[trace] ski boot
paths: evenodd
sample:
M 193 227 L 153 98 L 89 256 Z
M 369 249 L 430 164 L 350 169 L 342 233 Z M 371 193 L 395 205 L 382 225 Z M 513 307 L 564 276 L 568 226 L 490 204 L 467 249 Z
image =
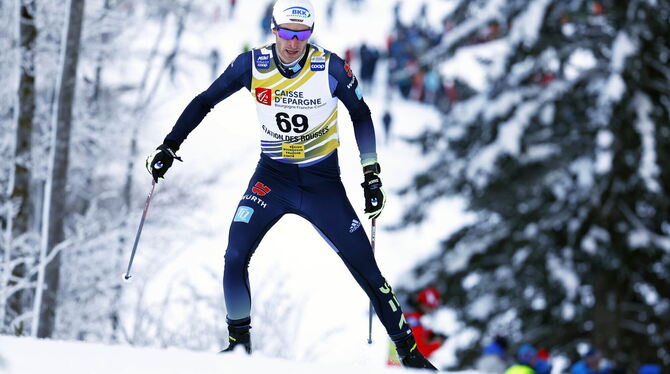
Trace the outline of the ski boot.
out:
M 246 353 L 250 355 L 252 351 L 250 337 L 250 320 L 244 320 L 239 323 L 229 323 L 228 329 L 229 333 L 228 339 L 229 341 L 229 346 L 225 349 L 220 352 L 221 353 L 231 352 L 235 350 L 237 346 L 243 346 Z
M 411 335 L 404 340 L 395 343 L 397 352 L 401 363 L 404 367 L 424 369 L 429 369 L 437 372 L 437 368 L 432 365 L 417 348 L 416 342 L 413 336 Z

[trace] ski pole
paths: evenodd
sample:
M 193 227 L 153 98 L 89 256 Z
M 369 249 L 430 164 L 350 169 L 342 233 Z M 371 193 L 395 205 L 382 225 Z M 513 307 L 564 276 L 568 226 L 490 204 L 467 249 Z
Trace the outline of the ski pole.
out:
M 147 197 L 143 213 L 136 235 L 130 258 L 128 265 L 127 270 L 124 276 L 124 281 L 129 281 L 131 277 L 130 272 L 131 268 L 136 252 L 141 233 L 143 228 L 144 222 L 146 218 L 148 210 L 154 191 L 156 184 L 156 182 L 152 180 L 152 187 Z
M 371 244 L 373 255 L 374 255 L 375 248 L 376 230 L 376 218 L 373 218 L 371 224 Z M 371 334 L 372 330 L 373 307 L 372 302 L 373 301 L 370 301 L 369 306 L 369 327 L 368 344 L 372 344 Z

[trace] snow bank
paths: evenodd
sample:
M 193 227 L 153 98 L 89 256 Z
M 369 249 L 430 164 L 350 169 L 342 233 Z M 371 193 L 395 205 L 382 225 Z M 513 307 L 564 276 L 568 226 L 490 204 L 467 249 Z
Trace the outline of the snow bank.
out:
M 374 374 L 410 372 L 420 373 L 424 371 L 395 368 L 381 368 L 346 365 L 325 365 L 276 359 L 255 355 L 251 357 L 241 353 L 221 355 L 216 353 L 198 352 L 174 349 L 140 348 L 125 346 L 118 346 L 26 338 L 18 338 L 3 336 L 0 340 L 0 372 L 7 374 L 33 374 L 44 373 L 57 374 L 61 373 L 74 374 L 137 374 L 158 373 L 164 374 L 179 373 L 217 374 L 232 373 L 257 373 L 328 374 L 359 373 Z

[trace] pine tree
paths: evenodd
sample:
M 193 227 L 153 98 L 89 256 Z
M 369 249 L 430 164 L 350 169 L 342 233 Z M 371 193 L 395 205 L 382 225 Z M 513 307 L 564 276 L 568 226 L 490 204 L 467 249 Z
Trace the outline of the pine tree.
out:
M 423 282 L 439 285 L 446 292 L 445 302 L 456 310 L 463 323 L 479 332 L 478 339 L 459 353 L 461 368 L 470 366 L 486 342 L 496 333 L 508 334 L 514 344 L 530 343 L 576 360 L 579 343 L 593 344 L 618 364 L 635 370 L 641 362 L 655 362 L 670 367 L 670 229 L 670 9 L 669 1 L 513 0 L 462 1 L 445 21 L 457 25 L 444 37 L 442 46 L 423 58 L 423 64 L 441 64 L 458 51 L 465 51 L 473 34 L 495 21 L 504 35 L 487 43 L 501 52 L 486 62 L 487 86 L 472 98 L 452 106 L 438 131 L 427 131 L 414 140 L 439 159 L 416 176 L 410 189 L 416 201 L 405 214 L 404 223 L 422 222 L 435 197 L 463 196 L 477 219 L 441 242 L 440 252 L 414 270 Z

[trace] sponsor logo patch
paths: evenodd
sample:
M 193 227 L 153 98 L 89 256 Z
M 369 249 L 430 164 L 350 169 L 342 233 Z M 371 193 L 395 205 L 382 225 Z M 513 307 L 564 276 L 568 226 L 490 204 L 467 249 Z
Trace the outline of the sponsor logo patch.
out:
M 344 69 L 348 77 L 353 77 L 353 73 L 351 69 L 349 64 L 347 63 L 344 64 Z
M 257 69 L 268 69 L 270 66 L 270 55 L 268 54 L 263 54 L 259 52 L 256 56 L 255 61 L 255 65 Z
M 249 223 L 250 220 L 254 212 L 254 209 L 246 206 L 239 206 L 235 214 L 234 219 L 233 221 L 236 222 Z
M 268 203 L 263 200 L 255 195 L 249 194 L 245 194 L 242 198 L 241 200 L 245 200 L 253 202 L 257 204 L 262 208 L 265 209 L 268 205 Z
M 251 191 L 255 194 L 260 196 L 264 196 L 272 190 L 261 182 L 256 182 L 254 186 L 252 187 Z
M 272 90 L 268 88 L 256 88 L 255 92 L 257 101 L 260 103 L 268 106 L 272 104 Z
M 357 86 L 355 90 L 355 93 L 358 99 L 358 100 L 362 100 L 363 96 L 362 92 L 361 91 L 360 86 Z
M 311 59 L 310 70 L 313 71 L 321 71 L 325 70 L 326 60 L 324 56 L 313 56 Z
M 351 80 L 347 85 L 347 89 L 351 89 L 356 82 L 356 78 L 357 77 L 353 76 L 352 75 Z
M 351 78 L 351 81 L 347 84 L 347 88 L 350 89 L 352 88 L 356 81 L 356 78 L 353 73 L 349 64 L 347 63 L 344 64 L 344 69 L 347 75 L 347 76 Z
M 284 13 L 291 21 L 296 22 L 303 22 L 307 19 L 311 17 L 310 13 L 307 9 L 303 7 L 299 7 L 295 6 L 296 7 L 290 7 L 284 10 Z
M 361 225 L 359 221 L 355 219 L 353 219 L 350 227 L 349 232 L 352 233 L 358 229 Z

